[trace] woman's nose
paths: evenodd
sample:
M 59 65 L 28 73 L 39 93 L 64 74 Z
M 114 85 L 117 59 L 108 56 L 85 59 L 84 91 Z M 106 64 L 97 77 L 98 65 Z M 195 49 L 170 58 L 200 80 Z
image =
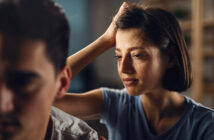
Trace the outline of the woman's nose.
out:
M 127 56 L 123 58 L 121 62 L 120 67 L 122 73 L 131 74 L 134 72 L 133 64 L 131 58 L 128 56 Z

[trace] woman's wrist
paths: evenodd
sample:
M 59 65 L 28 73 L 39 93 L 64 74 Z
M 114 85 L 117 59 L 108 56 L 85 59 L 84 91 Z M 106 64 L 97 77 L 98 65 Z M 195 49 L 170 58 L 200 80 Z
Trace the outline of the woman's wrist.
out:
M 102 42 L 103 46 L 102 44 L 102 47 L 110 48 L 114 47 L 115 43 L 115 39 L 112 38 L 105 34 L 103 34 L 98 40 Z

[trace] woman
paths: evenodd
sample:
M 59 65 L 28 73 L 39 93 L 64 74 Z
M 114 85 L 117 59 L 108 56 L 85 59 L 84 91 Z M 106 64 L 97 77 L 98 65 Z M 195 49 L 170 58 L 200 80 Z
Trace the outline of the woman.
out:
M 56 102 L 56 105 L 67 112 L 83 119 L 99 119 L 107 126 L 110 140 L 140 140 L 144 139 L 149 140 L 163 140 L 167 139 L 171 140 L 182 139 L 195 140 L 210 139 L 214 139 L 214 115 L 213 110 L 207 108 L 195 102 L 189 98 L 181 95 L 178 93 L 185 91 L 191 86 L 192 80 L 192 74 L 190 60 L 187 49 L 181 30 L 177 21 L 173 15 L 166 11 L 158 8 L 149 8 L 145 9 L 137 5 L 124 3 L 110 26 L 104 34 L 94 42 L 79 52 L 73 55 L 68 58 L 68 64 L 71 68 L 73 76 L 96 57 L 115 44 L 115 50 L 118 67 L 118 71 L 125 88 L 120 90 L 105 88 L 96 89 L 82 94 L 69 94 L 62 100 Z

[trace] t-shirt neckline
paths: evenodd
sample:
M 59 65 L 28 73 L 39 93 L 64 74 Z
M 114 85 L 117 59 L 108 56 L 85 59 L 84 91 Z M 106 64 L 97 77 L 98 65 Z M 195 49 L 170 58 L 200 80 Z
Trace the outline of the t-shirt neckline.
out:
M 138 104 L 142 118 L 143 118 L 144 123 L 145 127 L 144 125 L 146 131 L 150 138 L 158 138 L 163 137 L 167 135 L 178 128 L 188 117 L 187 117 L 190 113 L 189 109 L 190 110 L 192 108 L 189 98 L 188 99 L 185 95 L 184 97 L 186 100 L 187 106 L 182 114 L 180 118 L 174 125 L 164 132 L 158 135 L 153 134 L 150 129 L 148 123 L 148 121 L 146 117 L 144 109 L 141 103 L 141 96 L 138 96 Z

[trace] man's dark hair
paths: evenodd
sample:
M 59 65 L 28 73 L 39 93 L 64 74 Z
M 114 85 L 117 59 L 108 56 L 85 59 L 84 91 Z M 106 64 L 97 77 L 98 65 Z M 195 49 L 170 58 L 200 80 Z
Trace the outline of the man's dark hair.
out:
M 142 39 L 159 47 L 160 51 L 164 54 L 169 57 L 169 61 L 171 61 L 173 65 L 172 67 L 167 69 L 163 77 L 162 82 L 163 87 L 168 90 L 181 92 L 184 91 L 190 87 L 192 82 L 192 73 L 190 60 L 185 41 L 181 30 L 177 20 L 172 14 L 162 9 L 158 8 L 144 8 L 138 5 L 133 4 L 128 7 L 125 12 L 121 15 L 116 23 L 116 27 L 120 30 L 123 30 L 132 28 L 136 28 L 142 30 Z
M 0 33 L 14 38 L 30 39 L 37 40 L 41 40 L 45 42 L 46 51 L 47 57 L 50 61 L 54 65 L 56 73 L 60 71 L 65 65 L 67 55 L 69 46 L 69 33 L 70 35 L 69 25 L 65 15 L 61 8 L 57 4 L 51 0 L 2 0 L 0 3 Z

